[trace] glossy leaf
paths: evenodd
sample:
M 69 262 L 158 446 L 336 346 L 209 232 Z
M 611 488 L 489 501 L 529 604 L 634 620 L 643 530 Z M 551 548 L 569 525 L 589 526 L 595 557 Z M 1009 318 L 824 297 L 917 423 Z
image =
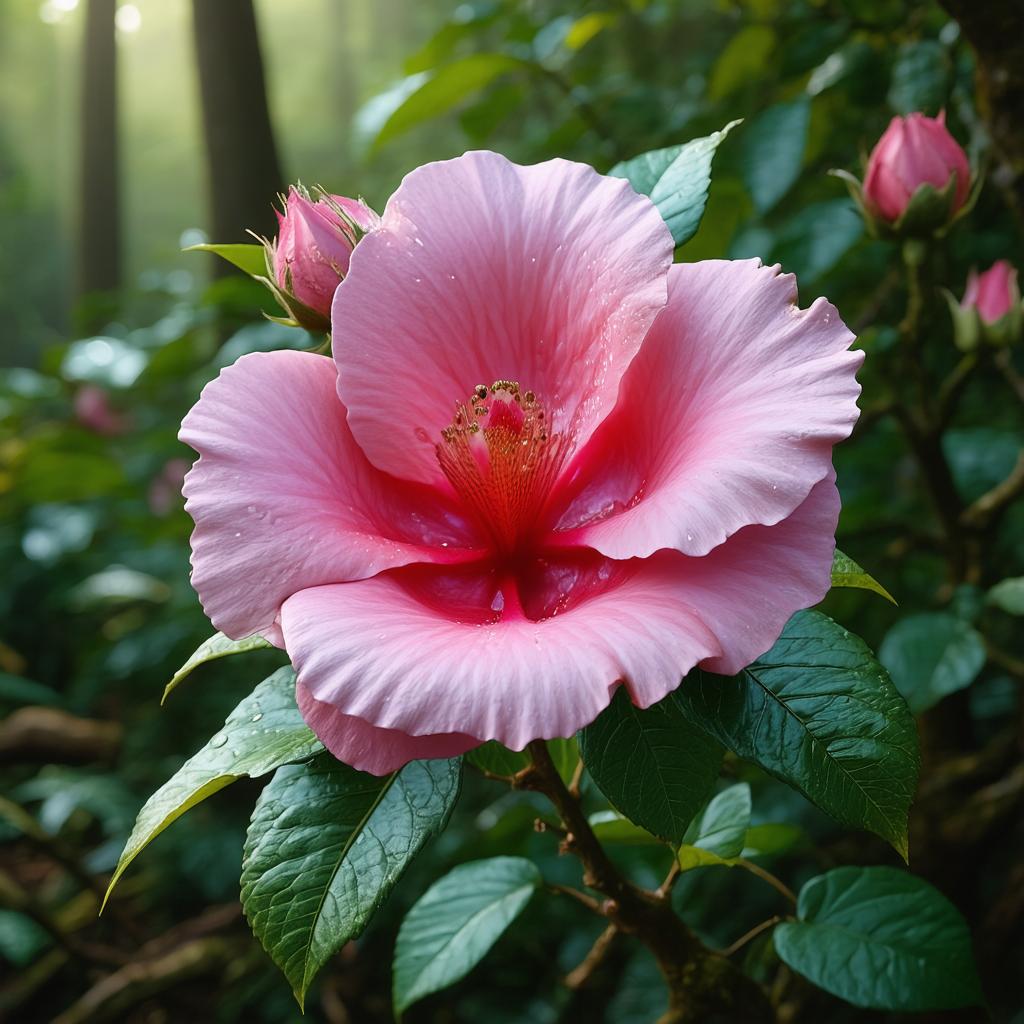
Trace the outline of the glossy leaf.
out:
M 428 840 L 444 829 L 458 796 L 461 768 L 459 759 L 412 762 L 384 779 L 361 773 L 325 754 L 308 764 L 283 767 L 262 792 L 252 817 L 244 846 L 241 881 L 243 909 L 255 935 L 286 976 L 301 1006 L 314 977 L 329 957 L 362 932 L 375 910 L 384 902 L 408 864 Z
M 540 873 L 531 861 L 517 857 L 496 857 L 460 865 L 430 887 L 411 909 L 401 925 L 395 949 L 393 985 L 393 998 L 396 1015 L 400 1015 L 412 1003 L 461 979 L 481 960 L 527 903 L 542 881 Z
M 636 825 L 627 818 L 613 810 L 593 812 L 589 817 L 588 821 L 598 840 L 604 843 L 614 843 L 636 845 L 660 845 L 661 841 L 649 832 Z
M 811 879 L 799 893 L 797 921 L 780 924 L 773 933 L 776 949 L 783 962 L 822 988 L 860 1007 L 906 1011 L 949 1009 L 980 1004 L 981 995 L 973 961 L 969 929 L 955 907 L 926 882 L 906 872 L 886 867 L 842 867 Z
M 733 35 L 713 66 L 708 87 L 709 97 L 714 100 L 722 99 L 758 76 L 776 45 L 776 34 L 770 26 L 761 24 L 752 24 L 744 27 Z
M 805 149 L 810 118 L 810 101 L 806 96 L 793 101 L 769 107 L 755 118 L 744 131 L 741 150 L 741 162 L 743 179 L 759 213 L 766 213 L 782 198 L 799 177 Z
M 864 570 L 852 559 L 837 549 L 834 554 L 831 578 L 831 586 L 869 590 L 887 599 L 893 604 L 897 603 L 889 591 Z
M 806 842 L 806 835 L 800 827 L 789 823 L 781 822 L 779 823 L 764 823 L 750 826 L 746 832 L 744 848 L 740 855 L 745 858 L 770 857 L 785 853 Z
M 970 685 L 985 664 L 986 652 L 983 638 L 970 624 L 948 613 L 924 613 L 903 619 L 890 629 L 879 648 L 879 658 L 915 714 L 925 711 L 947 695 Z
M 269 648 L 274 646 L 261 636 L 255 635 L 238 640 L 232 640 L 219 631 L 203 643 L 197 649 L 177 671 L 165 688 L 161 700 L 162 704 L 175 688 L 200 665 L 227 656 L 259 649 Z
M 678 855 L 680 866 L 684 870 L 706 864 L 725 864 L 736 860 L 743 852 L 751 814 L 751 792 L 748 784 L 741 783 L 730 787 L 715 796 L 698 816 L 694 818 L 686 832 Z
M 465 755 L 467 761 L 479 769 L 494 774 L 508 777 L 514 775 L 531 764 L 529 754 L 525 751 L 513 751 L 494 741 L 489 741 L 473 749 Z M 579 753 L 575 737 L 567 739 L 554 739 L 547 741 L 548 750 L 554 764 L 563 780 L 568 784 L 571 780 L 579 760 Z
M 461 58 L 414 77 L 414 85 L 391 112 L 377 133 L 372 144 L 376 148 L 423 122 L 443 114 L 488 85 L 501 75 L 529 66 L 519 59 L 502 53 L 478 53 Z
M 1024 576 L 1004 579 L 990 589 L 986 599 L 988 603 L 997 607 L 1006 612 L 1016 615 L 1024 615 Z
M 267 276 L 266 253 L 263 244 L 219 243 L 205 243 L 187 247 L 184 252 L 205 252 L 212 253 L 224 259 L 252 277 L 263 278 Z
M 323 747 L 302 719 L 294 700 L 295 676 L 291 667 L 284 667 L 262 682 L 229 715 L 222 729 L 200 750 L 185 762 L 175 775 L 150 797 L 140 811 L 107 890 L 107 897 L 132 860 L 161 832 L 190 808 L 241 777 L 260 777 L 283 765 L 307 759 L 322 751 Z
M 677 246 L 689 240 L 697 231 L 707 202 L 712 162 L 717 148 L 739 121 L 732 121 L 721 130 L 684 144 L 649 152 L 615 165 L 608 173 L 613 176 L 626 178 L 637 192 L 649 196 L 667 223 Z
M 624 687 L 619 689 L 608 708 L 591 724 L 579 733 L 580 754 L 595 784 L 625 817 L 662 839 L 676 845 L 681 842 L 692 819 L 711 795 L 722 759 L 722 748 L 678 706 L 678 691 L 644 711 L 633 706 Z
M 907 852 L 907 814 L 916 786 L 919 761 L 915 725 L 905 702 L 864 643 L 821 613 L 806 610 L 793 616 L 770 651 L 735 677 L 721 677 L 697 670 L 675 691 L 679 708 L 712 737 L 797 790 L 844 825 L 868 829 L 888 840 L 905 859 Z

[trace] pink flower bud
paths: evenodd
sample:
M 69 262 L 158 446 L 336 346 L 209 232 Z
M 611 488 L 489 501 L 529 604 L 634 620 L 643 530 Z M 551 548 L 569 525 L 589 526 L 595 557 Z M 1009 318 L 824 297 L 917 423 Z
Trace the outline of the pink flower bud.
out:
M 334 292 L 348 270 L 350 256 L 361 231 L 370 230 L 378 220 L 377 215 L 362 202 L 339 196 L 327 196 L 315 201 L 295 186 L 289 190 L 284 214 L 278 213 L 279 233 L 273 249 L 273 265 L 277 284 L 286 293 L 325 318 L 329 318 Z
M 956 178 L 954 194 L 949 212 L 950 217 L 963 207 L 969 193 L 971 172 L 966 154 L 946 128 L 944 112 L 934 119 L 920 113 L 913 113 L 904 118 L 895 117 L 871 153 L 863 186 L 864 197 L 869 210 L 880 219 L 893 223 L 902 216 L 915 192 L 923 185 L 930 185 L 940 193 L 948 187 L 952 176 Z
M 968 278 L 966 290 L 960 305 L 964 308 L 975 308 L 984 323 L 991 325 L 1013 310 L 1021 299 L 1017 285 L 1017 271 L 1005 260 L 999 260 L 981 275 L 972 270 Z
M 73 407 L 75 418 L 85 428 L 103 436 L 115 436 L 125 433 L 130 427 L 128 420 L 111 407 L 107 390 L 92 384 L 85 384 L 76 391 L 73 400 Z

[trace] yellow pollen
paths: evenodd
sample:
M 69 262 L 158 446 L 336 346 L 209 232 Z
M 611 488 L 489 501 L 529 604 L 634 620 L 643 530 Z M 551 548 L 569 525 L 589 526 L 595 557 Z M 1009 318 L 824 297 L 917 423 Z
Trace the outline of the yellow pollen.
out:
M 561 434 L 551 433 L 534 391 L 522 391 L 517 381 L 497 380 L 491 386 L 476 385 L 467 401 L 456 403 L 454 419 L 441 433 L 442 442 L 435 447 L 440 466 L 469 511 L 501 551 L 508 553 L 537 525 L 568 449 Z

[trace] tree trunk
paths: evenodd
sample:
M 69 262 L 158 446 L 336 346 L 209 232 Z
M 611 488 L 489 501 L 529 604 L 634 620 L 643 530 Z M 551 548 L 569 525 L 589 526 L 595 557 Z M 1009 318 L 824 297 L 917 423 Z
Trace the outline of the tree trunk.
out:
M 995 179 L 1006 187 L 1018 217 L 1024 224 L 1024 78 L 1024 5 L 1018 0 L 940 0 L 943 7 L 959 24 L 964 36 L 974 49 L 977 57 L 977 94 L 979 109 L 987 125 L 1002 165 Z
M 273 208 L 276 197 L 285 188 L 270 120 L 263 67 L 252 0 L 192 0 L 193 24 L 208 167 L 211 239 L 216 242 L 251 242 L 247 229 L 268 237 L 277 232 Z M 214 265 L 216 275 L 231 271 L 228 263 L 218 260 Z
M 88 0 L 86 7 L 82 67 L 81 107 L 76 252 L 76 300 L 91 293 L 113 291 L 121 286 L 121 228 L 118 159 L 115 21 L 116 0 Z

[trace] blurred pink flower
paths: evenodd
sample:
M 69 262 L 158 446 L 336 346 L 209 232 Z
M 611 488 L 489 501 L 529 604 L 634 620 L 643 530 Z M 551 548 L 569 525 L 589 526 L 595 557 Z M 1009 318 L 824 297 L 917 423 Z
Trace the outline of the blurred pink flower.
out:
M 108 393 L 104 388 L 91 384 L 85 384 L 78 388 L 73 397 L 73 409 L 75 417 L 81 425 L 94 432 L 104 436 L 115 436 L 126 433 L 130 428 L 130 421 L 111 406 Z
M 348 271 L 350 256 L 358 238 L 351 225 L 361 230 L 369 230 L 377 220 L 376 214 L 360 201 L 340 196 L 328 196 L 315 201 L 293 186 L 289 191 L 284 214 L 278 213 L 279 233 L 273 248 L 273 265 L 277 284 L 286 292 L 317 313 L 329 319 L 334 290 Z
M 870 155 L 863 190 L 866 203 L 874 214 L 889 222 L 896 222 L 906 210 L 912 196 L 923 185 L 928 184 L 940 192 L 949 185 L 951 177 L 956 176 L 954 195 L 949 214 L 953 215 L 963 207 L 969 193 L 971 172 L 966 154 L 946 128 L 944 112 L 934 119 L 920 113 L 894 118 Z
M 1020 304 L 1020 294 L 1017 285 L 1017 271 L 1007 260 L 999 260 L 986 271 L 979 275 L 973 269 L 969 275 L 965 292 L 961 304 L 961 308 L 976 308 L 981 319 L 984 323 L 992 325 Z
M 150 510 L 154 515 L 164 517 L 181 505 L 183 480 L 190 467 L 189 461 L 182 458 L 174 458 L 166 461 L 159 474 L 150 481 L 147 497 Z
M 523 168 L 493 153 L 479 152 L 414 170 L 390 199 L 380 226 L 361 241 L 334 299 L 334 359 L 295 350 L 246 355 L 208 385 L 184 422 L 180 437 L 202 455 L 185 480 L 186 507 L 194 519 L 192 581 L 213 624 L 233 638 L 260 632 L 287 649 L 298 674 L 297 699 L 307 721 L 336 757 L 380 775 L 414 758 L 452 756 L 491 738 L 517 750 L 533 739 L 570 735 L 597 716 L 620 684 L 640 708 L 664 698 L 697 663 L 720 673 L 734 673 L 770 647 L 793 611 L 817 603 L 828 589 L 839 503 L 830 453 L 856 422 L 860 353 L 847 350 L 853 338 L 826 300 L 799 310 L 794 280 L 755 260 L 672 265 L 673 239 L 653 204 L 623 181 L 561 159 Z

